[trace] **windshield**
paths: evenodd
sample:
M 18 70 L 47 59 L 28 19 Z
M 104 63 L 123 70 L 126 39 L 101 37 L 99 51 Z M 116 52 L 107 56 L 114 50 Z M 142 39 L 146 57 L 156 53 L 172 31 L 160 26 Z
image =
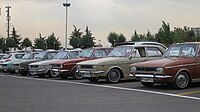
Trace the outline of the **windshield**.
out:
M 37 59 L 44 59 L 44 58 L 46 54 L 46 52 L 41 52 L 34 58 Z
M 58 52 L 54 58 L 55 59 L 66 59 L 69 52 L 67 51 L 61 51 L 59 52 Z
M 78 57 L 83 57 L 88 58 L 86 57 L 91 57 L 94 50 L 95 49 L 86 49 L 84 50 L 80 53 Z
M 108 56 L 109 57 L 128 57 L 130 55 L 133 48 L 134 47 L 128 46 L 119 46 L 115 48 L 114 48 Z
M 164 58 L 171 57 L 183 57 L 181 56 L 188 57 L 195 57 L 197 48 L 197 45 L 195 44 L 181 44 L 179 45 L 175 45 L 170 47 L 163 56 Z
M 22 60 L 26 60 L 31 59 L 32 55 L 31 53 L 29 53 L 25 54 L 22 58 Z
M 78 54 L 79 56 L 80 51 L 71 51 L 69 54 L 69 58 L 77 58 Z

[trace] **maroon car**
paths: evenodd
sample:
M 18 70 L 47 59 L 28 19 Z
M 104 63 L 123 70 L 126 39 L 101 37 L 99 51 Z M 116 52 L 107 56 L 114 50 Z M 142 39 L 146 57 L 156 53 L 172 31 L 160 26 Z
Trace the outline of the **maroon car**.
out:
M 169 48 L 163 56 L 162 59 L 155 60 L 151 61 L 143 62 L 132 64 L 130 69 L 131 73 L 130 76 L 137 77 L 135 78 L 140 79 L 141 83 L 145 86 L 152 86 L 156 83 L 167 83 L 171 84 L 176 88 L 183 89 L 187 87 L 190 83 L 196 81 L 200 79 L 200 70 L 199 72 L 200 66 L 200 42 L 190 42 L 186 43 L 183 43 L 170 46 Z
M 100 58 L 107 57 L 107 56 L 111 51 L 114 48 L 89 48 L 84 50 L 80 53 L 79 58 L 74 59 L 70 59 L 59 61 L 52 63 L 51 64 L 51 73 L 56 74 L 60 76 L 60 78 L 65 79 L 70 76 L 73 76 L 74 79 L 82 79 L 82 75 L 76 74 L 76 63 L 88 60 L 91 60 Z

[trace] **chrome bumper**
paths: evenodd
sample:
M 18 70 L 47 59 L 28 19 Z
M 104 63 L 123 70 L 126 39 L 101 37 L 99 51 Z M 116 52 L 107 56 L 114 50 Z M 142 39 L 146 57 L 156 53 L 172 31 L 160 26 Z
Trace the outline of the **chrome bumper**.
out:
M 143 78 L 164 78 L 162 79 L 167 78 L 171 78 L 172 76 L 163 75 L 159 75 L 155 74 L 156 75 L 146 74 L 129 74 L 130 77 Z

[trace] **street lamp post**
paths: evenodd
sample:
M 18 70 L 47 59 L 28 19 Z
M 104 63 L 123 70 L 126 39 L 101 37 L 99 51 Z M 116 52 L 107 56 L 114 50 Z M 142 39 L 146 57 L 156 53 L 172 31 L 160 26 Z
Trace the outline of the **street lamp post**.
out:
M 65 31 L 66 29 L 65 34 L 65 47 L 67 50 L 67 38 L 68 40 L 67 35 L 67 22 L 68 10 L 68 6 L 69 8 L 71 4 L 67 2 L 69 1 L 67 0 L 66 1 L 66 3 L 63 3 L 63 6 L 66 7 L 66 27 Z

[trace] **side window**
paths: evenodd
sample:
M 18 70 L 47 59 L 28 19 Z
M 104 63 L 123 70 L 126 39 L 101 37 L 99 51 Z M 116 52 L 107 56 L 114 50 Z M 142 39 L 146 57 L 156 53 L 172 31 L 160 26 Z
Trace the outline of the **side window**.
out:
M 21 59 L 24 55 L 25 54 L 15 54 L 15 58 L 17 59 Z
M 94 53 L 94 57 L 98 58 L 105 57 L 106 57 L 106 54 L 104 50 L 96 50 L 95 55 Z
M 160 50 L 158 48 L 154 47 L 147 47 L 147 56 L 150 57 L 158 57 L 162 56 L 162 54 Z
M 134 49 L 132 53 L 132 56 L 137 58 L 142 56 L 140 54 L 138 50 L 138 49 Z
M 47 58 L 48 59 L 53 59 L 57 53 L 51 52 L 53 53 L 48 53 Z

